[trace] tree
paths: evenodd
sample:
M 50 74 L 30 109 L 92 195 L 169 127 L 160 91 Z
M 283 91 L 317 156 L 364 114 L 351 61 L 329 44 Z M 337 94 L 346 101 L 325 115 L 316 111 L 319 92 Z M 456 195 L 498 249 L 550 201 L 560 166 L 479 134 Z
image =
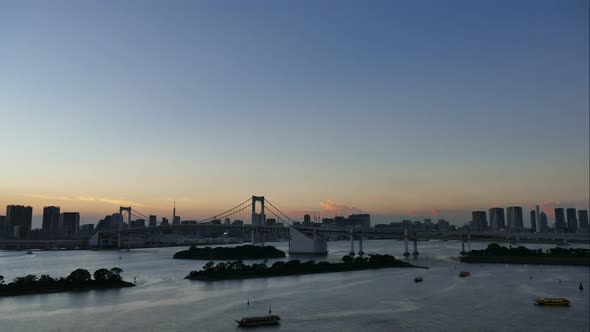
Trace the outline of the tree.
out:
M 111 279 L 112 277 L 112 272 L 104 268 L 102 268 L 97 270 L 93 273 L 94 279 L 94 280 L 99 281 L 106 281 Z
M 350 263 L 354 260 L 353 259 L 351 256 L 348 255 L 346 255 L 342 257 L 342 261 L 345 263 Z
M 67 278 L 68 281 L 72 283 L 83 283 L 87 282 L 91 280 L 91 276 L 90 272 L 84 269 L 76 269 L 75 271 L 71 272 L 69 276 Z
M 215 264 L 213 261 L 210 261 L 204 265 L 203 270 L 207 271 L 212 270 Z
M 112 274 L 110 278 L 112 280 L 119 281 L 123 280 L 122 279 L 121 273 L 123 272 L 123 270 L 117 267 L 115 267 L 110 270 L 110 271 Z
M 0 275 L 0 285 L 3 284 L 4 284 L 4 276 Z

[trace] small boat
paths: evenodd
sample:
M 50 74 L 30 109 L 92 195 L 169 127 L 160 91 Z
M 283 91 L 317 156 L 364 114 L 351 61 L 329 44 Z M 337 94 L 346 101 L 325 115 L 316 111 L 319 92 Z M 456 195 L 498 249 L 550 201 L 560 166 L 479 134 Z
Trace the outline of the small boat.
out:
M 421 277 L 416 277 L 414 280 L 416 283 L 423 282 L 423 278 Z
M 278 324 L 280 320 L 280 317 L 276 315 L 268 315 L 266 316 L 245 317 L 240 320 L 241 321 L 236 320 L 236 321 L 240 327 L 246 327 L 264 325 L 269 325 Z
M 461 277 L 462 278 L 471 276 L 470 272 L 463 271 L 459 273 L 459 277 Z
M 584 288 L 581 282 L 580 283 L 578 289 L 581 291 L 583 291 Z
M 549 305 L 564 306 L 568 306 L 570 305 L 570 301 L 568 299 L 564 298 L 536 298 L 535 300 L 534 298 L 534 303 L 538 305 Z
M 29 250 L 25 253 L 29 255 L 30 255 L 34 253 L 30 250 Z

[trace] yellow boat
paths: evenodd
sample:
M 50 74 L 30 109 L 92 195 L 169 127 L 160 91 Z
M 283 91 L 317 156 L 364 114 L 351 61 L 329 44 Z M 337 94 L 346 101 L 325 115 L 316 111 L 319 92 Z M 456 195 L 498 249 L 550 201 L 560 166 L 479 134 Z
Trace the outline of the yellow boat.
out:
M 568 299 L 564 298 L 536 298 L 535 300 L 534 298 L 534 303 L 538 305 L 551 305 L 564 306 L 568 306 L 570 305 L 570 301 Z

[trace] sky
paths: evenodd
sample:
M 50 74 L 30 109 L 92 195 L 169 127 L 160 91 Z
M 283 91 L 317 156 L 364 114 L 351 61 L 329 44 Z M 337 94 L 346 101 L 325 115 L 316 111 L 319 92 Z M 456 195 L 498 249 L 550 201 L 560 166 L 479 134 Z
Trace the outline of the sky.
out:
M 93 222 L 127 204 L 145 213 L 171 217 L 173 200 L 182 219 L 198 219 L 226 210 L 253 195 L 263 195 L 294 218 L 316 210 L 324 217 L 351 212 L 371 212 L 374 223 L 421 217 L 445 218 L 459 224 L 471 219 L 471 211 L 501 206 L 589 207 L 589 1 L 287 1 L 0 1 L 0 207 L 9 204 L 32 205 L 37 219 L 45 205 L 59 205 L 63 211 L 81 211 L 83 222 Z

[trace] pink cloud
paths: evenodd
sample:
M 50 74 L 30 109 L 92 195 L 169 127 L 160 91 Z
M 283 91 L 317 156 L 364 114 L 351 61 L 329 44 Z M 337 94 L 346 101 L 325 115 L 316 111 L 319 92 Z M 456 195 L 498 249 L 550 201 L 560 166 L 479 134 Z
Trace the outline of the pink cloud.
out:
M 320 205 L 324 212 L 331 213 L 342 216 L 359 213 L 363 213 L 362 210 L 354 207 L 350 207 L 346 205 L 338 203 L 330 199 L 325 200 L 327 201 L 320 201 Z

